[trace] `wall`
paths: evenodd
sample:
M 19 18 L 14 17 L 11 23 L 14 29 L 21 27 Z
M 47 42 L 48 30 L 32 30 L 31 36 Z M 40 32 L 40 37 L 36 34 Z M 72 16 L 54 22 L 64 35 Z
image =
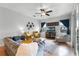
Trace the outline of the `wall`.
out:
M 59 20 L 68 19 L 70 19 L 71 22 L 71 13 L 68 14 L 64 15 L 58 17 L 46 19 L 41 20 L 41 22 L 59 22 Z M 61 36 L 67 33 L 61 33 L 60 30 L 60 25 L 55 27 L 56 29 L 56 36 Z M 45 32 L 40 33 L 43 35 L 44 38 L 45 36 L 44 37 Z
M 57 21 L 65 19 L 69 18 L 70 20 L 71 14 L 71 13 L 67 14 L 64 14 L 64 15 L 51 18 L 41 20 L 41 22 L 59 22 Z
M 77 29 L 76 35 L 77 33 L 76 41 L 77 39 L 76 47 L 76 51 L 77 49 L 76 54 L 77 55 L 79 56 L 79 4 L 78 2 L 77 9 L 77 13 L 76 11 L 77 15 L 76 13 L 76 20 L 77 28 L 76 31 Z
M 20 35 L 23 31 L 24 27 L 26 32 L 27 31 L 27 27 L 26 29 L 25 27 L 28 21 L 30 21 L 34 23 L 35 27 L 29 31 L 36 31 L 40 29 L 39 21 L 37 19 L 33 19 L 28 17 L 27 16 L 12 10 L 6 8 L 0 7 L 0 43 L 1 43 L 3 38 L 7 36 Z
M 28 21 L 30 21 L 34 22 L 35 26 L 34 29 L 29 30 L 32 31 L 37 31 L 38 30 L 39 32 L 40 28 L 40 24 L 38 23 L 46 21 L 44 22 L 56 22 L 60 20 L 61 19 L 70 18 L 70 17 L 69 13 L 68 15 L 63 15 L 58 17 L 46 19 L 39 21 L 36 19 L 30 18 L 25 15 L 24 15 L 20 13 L 6 8 L 0 7 L 0 42 L 2 42 L 2 39 L 7 36 L 10 36 L 19 35 L 23 32 L 23 28 L 25 28 L 25 31 L 27 31 L 27 27 L 26 29 L 25 27 Z M 59 27 L 57 27 L 57 28 L 58 33 L 57 31 L 58 35 L 60 35 L 59 31 Z M 44 36 L 44 35 L 43 34 L 43 36 Z

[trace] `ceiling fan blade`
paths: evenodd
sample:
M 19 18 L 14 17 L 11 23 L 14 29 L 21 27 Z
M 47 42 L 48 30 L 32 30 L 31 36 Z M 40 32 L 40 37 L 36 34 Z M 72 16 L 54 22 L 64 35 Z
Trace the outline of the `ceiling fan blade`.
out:
M 44 9 L 40 9 L 42 11 L 46 11 Z
M 34 14 L 33 17 L 36 17 Z
M 47 11 L 45 12 L 48 13 L 52 12 L 52 10 L 51 10 Z
M 49 16 L 51 15 L 47 14 L 45 15 Z
M 34 13 L 37 14 L 42 14 L 40 13 Z

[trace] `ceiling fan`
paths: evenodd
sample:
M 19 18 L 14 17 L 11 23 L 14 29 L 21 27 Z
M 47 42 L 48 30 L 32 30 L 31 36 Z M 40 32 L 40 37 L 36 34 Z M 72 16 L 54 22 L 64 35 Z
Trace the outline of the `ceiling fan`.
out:
M 52 10 L 47 10 L 43 8 L 39 10 L 41 11 L 39 12 L 34 14 L 40 14 L 42 16 L 46 16 L 44 15 L 49 16 L 50 16 L 50 12 L 51 14 Z

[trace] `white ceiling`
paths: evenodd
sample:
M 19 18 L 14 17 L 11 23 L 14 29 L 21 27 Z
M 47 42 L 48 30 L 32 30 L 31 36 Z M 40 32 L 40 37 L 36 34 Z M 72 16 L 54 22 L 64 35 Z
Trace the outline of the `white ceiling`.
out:
M 38 19 L 45 18 L 49 18 L 53 17 L 62 16 L 62 15 L 70 13 L 73 9 L 73 3 L 42 3 L 44 4 L 40 3 L 1 3 L 0 6 L 1 7 L 7 8 L 14 11 L 24 14 L 26 16 Z M 41 5 L 45 6 L 49 9 L 52 9 L 53 11 L 54 12 L 50 13 L 51 16 L 40 17 L 39 14 L 37 17 L 33 17 L 33 15 L 37 12 L 39 12 L 39 7 L 40 9 Z

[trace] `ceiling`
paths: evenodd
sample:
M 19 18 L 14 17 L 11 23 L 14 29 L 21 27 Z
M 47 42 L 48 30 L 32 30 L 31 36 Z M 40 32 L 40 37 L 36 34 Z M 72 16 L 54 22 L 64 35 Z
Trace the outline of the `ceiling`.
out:
M 63 14 L 67 14 L 71 12 L 72 12 L 73 8 L 73 3 L 0 3 L 0 7 L 2 7 L 10 9 L 10 10 L 18 12 L 26 16 L 33 18 L 40 19 L 45 18 L 43 19 L 48 18 L 49 18 L 65 15 Z M 39 15 L 38 15 L 35 17 L 32 16 L 35 15 L 36 12 L 39 12 L 39 9 L 43 6 L 44 6 L 49 9 L 52 9 L 53 11 L 54 12 L 50 13 L 50 16 L 39 17 L 41 16 Z

